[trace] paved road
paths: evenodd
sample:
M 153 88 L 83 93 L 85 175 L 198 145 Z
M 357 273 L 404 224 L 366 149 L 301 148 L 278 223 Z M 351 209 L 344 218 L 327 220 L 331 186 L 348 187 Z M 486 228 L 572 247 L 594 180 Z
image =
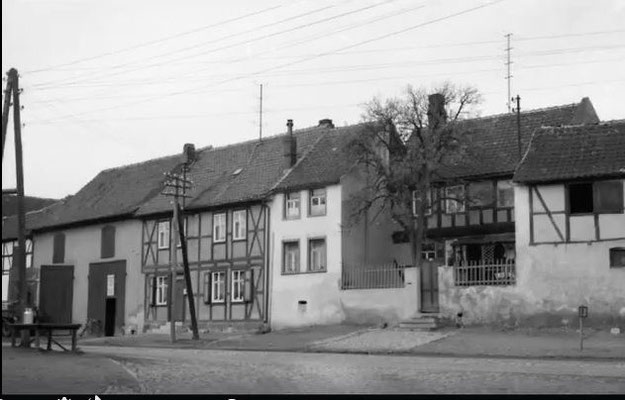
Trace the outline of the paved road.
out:
M 305 353 L 229 351 L 177 349 L 145 349 L 113 347 L 89 347 L 86 351 L 93 354 L 107 355 L 121 364 L 137 379 L 144 393 L 217 393 L 232 394 L 255 393 L 587 393 L 625 393 L 625 361 L 595 361 L 462 358 Z

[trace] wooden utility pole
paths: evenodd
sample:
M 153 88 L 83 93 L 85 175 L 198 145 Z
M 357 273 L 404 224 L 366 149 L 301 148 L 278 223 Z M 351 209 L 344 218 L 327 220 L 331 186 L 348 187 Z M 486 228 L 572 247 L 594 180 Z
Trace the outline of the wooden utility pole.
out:
M 11 103 L 11 98 L 13 90 L 12 87 L 13 81 L 12 83 L 12 78 L 8 73 L 6 74 L 10 76 L 7 80 L 6 88 L 4 94 L 4 101 L 2 115 L 2 158 L 3 160 L 6 136 L 8 125 L 8 120 Z
M 507 104 L 508 112 L 511 112 L 512 107 L 511 102 L 511 77 L 512 79 L 511 70 L 511 49 L 510 42 L 512 34 L 510 32 L 504 36 L 507 38 L 507 45 L 506 49 L 507 55 L 507 62 L 505 63 L 507 67 L 507 77 L 506 75 L 507 83 L 507 89 L 508 99 Z
M 190 270 L 188 263 L 187 246 L 184 230 L 184 225 L 180 216 L 181 212 L 179 198 L 184 198 L 189 197 L 186 193 L 186 189 L 190 188 L 192 182 L 186 178 L 186 166 L 183 177 L 177 174 L 165 174 L 169 179 L 165 184 L 166 188 L 161 194 L 174 197 L 173 204 L 173 219 L 174 233 L 171 243 L 172 251 L 170 272 L 171 278 L 170 300 L 171 340 L 175 342 L 175 310 L 174 306 L 176 270 L 178 265 L 177 254 L 177 241 L 180 241 L 183 259 L 183 265 L 189 310 L 191 318 L 192 331 L 193 339 L 198 340 L 199 336 Z

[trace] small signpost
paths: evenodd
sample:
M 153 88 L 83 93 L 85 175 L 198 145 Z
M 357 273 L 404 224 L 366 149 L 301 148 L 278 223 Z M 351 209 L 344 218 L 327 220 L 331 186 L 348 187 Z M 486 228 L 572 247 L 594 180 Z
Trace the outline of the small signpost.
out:
M 588 307 L 583 305 L 582 305 L 578 307 L 579 324 L 580 338 L 580 352 L 583 351 L 583 320 L 588 317 Z

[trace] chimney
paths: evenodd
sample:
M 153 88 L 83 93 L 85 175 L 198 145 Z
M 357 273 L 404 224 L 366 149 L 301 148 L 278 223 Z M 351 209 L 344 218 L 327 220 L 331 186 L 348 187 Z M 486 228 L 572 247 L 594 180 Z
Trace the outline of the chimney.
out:
M 429 101 L 427 114 L 428 120 L 428 128 L 432 130 L 437 129 L 442 126 L 447 122 L 447 116 L 445 108 L 445 99 L 444 94 L 436 93 L 428 96 L 428 101 Z
M 287 169 L 292 167 L 296 162 L 297 157 L 296 150 L 296 139 L 293 135 L 293 120 L 288 118 L 287 123 L 287 134 L 283 138 L 283 150 L 284 168 Z
M 323 128 L 333 128 L 335 127 L 332 121 L 332 119 L 320 119 L 319 122 L 318 127 Z
M 196 155 L 195 148 L 194 144 L 190 143 L 186 143 L 183 147 L 183 151 L 184 163 L 188 165 L 189 164 L 190 164 L 196 160 Z

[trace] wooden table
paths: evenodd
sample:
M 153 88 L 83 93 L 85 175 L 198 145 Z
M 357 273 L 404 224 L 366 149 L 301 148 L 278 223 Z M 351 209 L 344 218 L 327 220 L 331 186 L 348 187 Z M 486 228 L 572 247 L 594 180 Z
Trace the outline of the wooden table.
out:
M 11 343 L 14 348 L 18 332 L 28 329 L 28 330 L 35 329 L 35 344 L 38 349 L 40 345 L 40 337 L 42 333 L 48 338 L 46 350 L 52 350 L 52 343 L 54 343 L 65 351 L 70 351 L 53 338 L 55 337 L 62 336 L 71 336 L 72 340 L 71 345 L 71 351 L 76 351 L 77 337 L 76 338 L 77 330 L 80 328 L 81 324 L 64 323 L 42 323 L 26 324 L 17 323 L 9 325 L 12 331 L 12 339 Z

